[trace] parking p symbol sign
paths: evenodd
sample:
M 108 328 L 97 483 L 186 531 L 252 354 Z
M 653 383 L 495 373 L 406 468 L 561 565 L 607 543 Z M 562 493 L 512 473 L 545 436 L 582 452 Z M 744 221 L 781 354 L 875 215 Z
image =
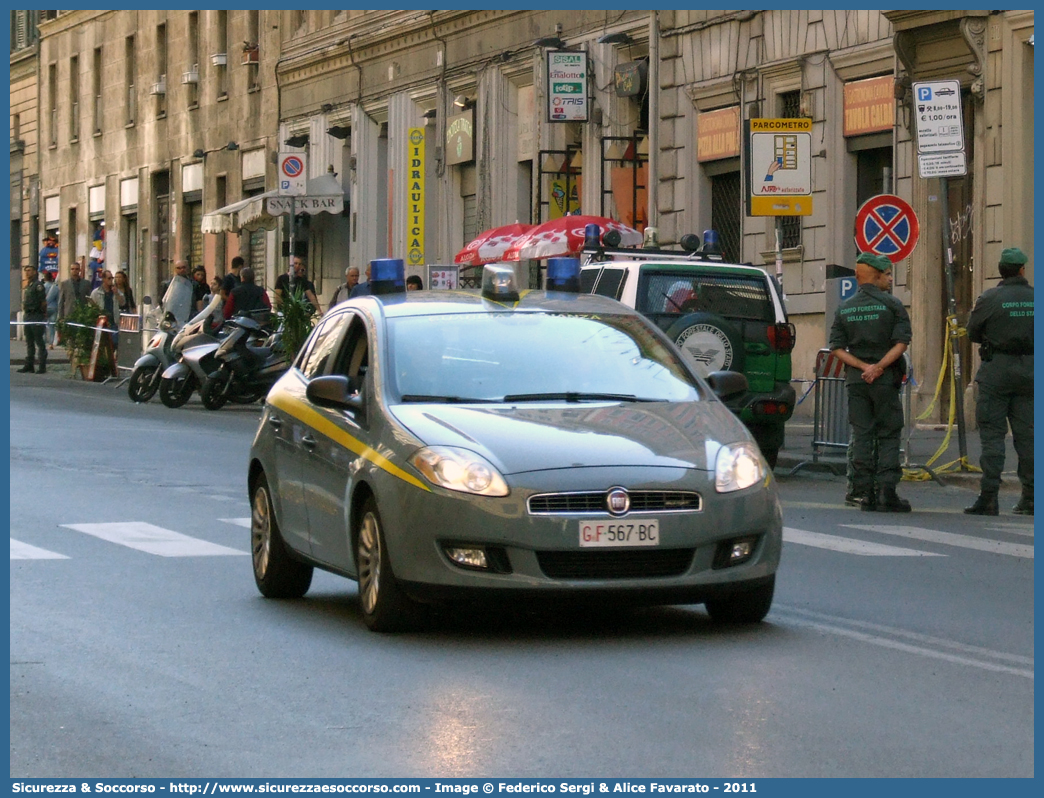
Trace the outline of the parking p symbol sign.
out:
M 840 300 L 843 301 L 854 295 L 857 289 L 857 280 L 853 277 L 843 277 L 839 279 L 839 288 Z

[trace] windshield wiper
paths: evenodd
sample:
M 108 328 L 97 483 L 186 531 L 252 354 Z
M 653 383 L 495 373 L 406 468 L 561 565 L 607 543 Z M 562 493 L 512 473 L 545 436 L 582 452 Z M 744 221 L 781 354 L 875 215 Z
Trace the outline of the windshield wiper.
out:
M 590 401 L 656 402 L 660 400 L 649 398 L 640 398 L 634 395 L 624 394 L 602 393 L 568 392 L 560 392 L 556 393 L 538 393 L 505 395 L 503 402 L 521 402 L 555 400 L 571 402 Z
M 494 403 L 500 401 L 493 399 L 474 398 L 455 396 L 433 395 L 406 394 L 401 396 L 401 401 L 405 403 L 440 403 L 459 404 L 482 403 Z

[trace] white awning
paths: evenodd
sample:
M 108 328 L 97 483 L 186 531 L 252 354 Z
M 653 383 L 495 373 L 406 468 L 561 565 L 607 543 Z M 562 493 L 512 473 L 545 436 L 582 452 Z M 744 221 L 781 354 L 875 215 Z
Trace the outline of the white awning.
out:
M 273 229 L 277 226 L 279 217 L 290 213 L 316 215 L 320 213 L 341 214 L 344 208 L 344 191 L 336 177 L 330 173 L 307 180 L 306 194 L 298 196 L 281 195 L 277 190 L 268 191 L 229 205 L 204 215 L 201 227 L 203 233 L 237 232 L 241 230 Z

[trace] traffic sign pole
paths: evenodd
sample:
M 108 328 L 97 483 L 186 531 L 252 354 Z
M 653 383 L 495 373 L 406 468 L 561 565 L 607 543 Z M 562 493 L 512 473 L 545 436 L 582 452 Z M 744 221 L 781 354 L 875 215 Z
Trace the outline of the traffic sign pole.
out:
M 953 377 L 953 386 L 961 471 L 970 471 L 967 462 L 967 446 L 965 428 L 961 359 L 959 343 L 959 332 L 957 324 L 957 307 L 955 295 L 955 284 L 953 272 L 953 252 L 950 240 L 949 227 L 948 178 L 940 178 L 942 226 L 942 251 L 948 297 L 947 335 L 951 353 L 951 370 Z

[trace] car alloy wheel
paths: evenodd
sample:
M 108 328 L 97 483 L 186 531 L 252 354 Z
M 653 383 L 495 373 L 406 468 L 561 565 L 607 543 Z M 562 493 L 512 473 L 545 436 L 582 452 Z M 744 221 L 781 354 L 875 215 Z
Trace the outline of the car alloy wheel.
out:
M 356 547 L 360 604 L 364 621 L 372 631 L 381 632 L 403 631 L 413 626 L 419 619 L 419 606 L 402 591 L 394 577 L 379 513 L 375 502 L 371 496 L 363 505 L 359 519 Z
M 279 530 L 272 507 L 266 475 L 261 474 L 255 482 L 252 495 L 251 530 L 251 553 L 254 577 L 259 590 L 265 596 L 271 598 L 300 598 L 309 589 L 313 573 L 313 567 L 292 559 Z

